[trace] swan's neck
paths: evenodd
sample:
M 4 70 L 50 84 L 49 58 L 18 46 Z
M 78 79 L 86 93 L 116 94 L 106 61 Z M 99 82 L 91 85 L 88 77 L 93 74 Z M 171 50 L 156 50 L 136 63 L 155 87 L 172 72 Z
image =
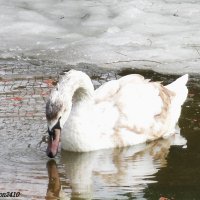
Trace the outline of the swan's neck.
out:
M 92 83 L 89 77 L 85 74 L 81 72 L 77 72 L 72 76 L 66 77 L 69 78 L 65 81 L 64 79 L 65 85 L 66 86 L 62 89 L 66 90 L 63 92 L 66 96 L 67 100 L 69 98 L 71 101 L 73 105 L 79 103 L 92 100 L 93 98 L 94 88 Z
M 94 101 L 93 103 L 94 90 L 93 85 L 90 79 L 87 75 L 81 73 L 77 74 L 76 72 L 76 76 L 66 76 L 64 82 L 59 83 L 64 86 L 63 87 L 64 100 L 68 101 L 64 103 L 66 105 L 65 108 L 69 112 L 63 112 L 62 116 L 61 121 L 63 120 L 63 126 L 62 130 L 61 139 L 62 148 L 66 150 L 74 151 L 78 151 L 77 149 L 82 148 L 82 146 L 87 147 L 88 142 L 90 143 L 92 133 L 94 133 L 93 129 L 95 120 L 94 109 Z M 85 145 L 85 140 L 87 141 Z
M 77 71 L 72 70 L 65 75 L 67 76 L 63 76 L 61 80 L 60 80 L 58 84 L 58 88 L 59 92 L 64 96 L 62 98 L 64 102 L 63 103 L 65 106 L 64 110 L 67 110 L 67 112 L 63 112 L 64 121 L 63 125 L 66 122 L 73 108 L 78 107 L 82 105 L 86 105 L 93 101 L 94 88 L 90 78 L 84 73 Z

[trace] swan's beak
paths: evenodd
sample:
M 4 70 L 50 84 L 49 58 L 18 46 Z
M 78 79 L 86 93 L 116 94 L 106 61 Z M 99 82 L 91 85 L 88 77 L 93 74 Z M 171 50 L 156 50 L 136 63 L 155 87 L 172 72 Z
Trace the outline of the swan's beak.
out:
M 49 137 L 47 150 L 46 152 L 48 157 L 53 158 L 55 157 L 58 151 L 59 144 L 61 131 L 60 129 L 54 129 L 53 132 L 53 134 L 50 134 Z

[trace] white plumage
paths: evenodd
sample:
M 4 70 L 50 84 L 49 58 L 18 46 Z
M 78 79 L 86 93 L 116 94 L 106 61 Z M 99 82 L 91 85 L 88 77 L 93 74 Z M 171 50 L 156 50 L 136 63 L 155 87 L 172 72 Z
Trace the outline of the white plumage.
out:
M 132 145 L 170 136 L 176 132 L 175 127 L 181 114 L 181 107 L 187 97 L 188 91 L 186 85 L 188 78 L 187 74 L 181 77 L 169 85 L 164 86 L 157 82 L 152 82 L 143 78 L 141 75 L 134 74 L 123 77 L 118 80 L 114 80 L 106 83 L 96 90 L 94 90 L 91 80 L 86 74 L 80 71 L 71 70 L 59 80 L 58 86 L 51 92 L 46 108 L 46 112 L 49 130 L 51 131 L 60 118 L 61 134 L 61 140 L 62 148 L 69 151 L 82 152 L 108 148 L 120 147 Z

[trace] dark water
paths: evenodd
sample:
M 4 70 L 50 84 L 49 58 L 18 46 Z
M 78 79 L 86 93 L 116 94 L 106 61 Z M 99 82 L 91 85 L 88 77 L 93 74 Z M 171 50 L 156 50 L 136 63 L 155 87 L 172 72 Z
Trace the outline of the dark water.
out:
M 189 95 L 187 101 L 184 105 L 179 123 L 181 131 L 181 135 L 187 140 L 187 145 L 183 146 L 173 145 L 176 138 L 172 137 L 165 140 L 160 140 L 147 144 L 138 145 L 134 147 L 119 149 L 105 150 L 88 153 L 72 153 L 61 151 L 55 160 L 50 160 L 46 157 L 45 152 L 46 144 L 42 139 L 46 135 L 45 102 L 51 88 L 55 85 L 59 75 L 73 66 L 59 66 L 55 63 L 32 61 L 27 62 L 7 61 L 4 60 L 0 62 L 0 133 L 1 137 L 0 142 L 0 193 L 15 192 L 20 192 L 20 197 L 11 199 L 150 199 L 154 200 L 163 197 L 170 199 L 200 199 L 200 172 L 199 168 L 200 164 L 200 122 L 199 117 L 200 101 L 200 88 L 199 81 L 200 77 L 196 76 L 190 76 L 190 80 L 188 84 L 189 90 Z M 161 81 L 165 84 L 172 82 L 178 76 L 170 75 L 164 75 L 149 71 L 128 69 L 119 71 L 104 70 L 83 64 L 76 67 L 88 73 L 97 87 L 106 81 L 131 73 L 139 73 L 152 80 Z

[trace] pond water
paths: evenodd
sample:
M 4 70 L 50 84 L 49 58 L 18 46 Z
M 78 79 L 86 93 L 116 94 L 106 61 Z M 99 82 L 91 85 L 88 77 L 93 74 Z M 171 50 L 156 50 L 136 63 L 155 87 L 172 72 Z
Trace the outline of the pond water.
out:
M 0 62 L 0 131 L 1 135 L 0 146 L 0 193 L 15 192 L 20 192 L 20 197 L 15 199 L 133 199 L 158 199 L 161 197 L 165 197 L 169 199 L 200 199 L 200 173 L 199 169 L 200 163 L 200 147 L 199 143 L 200 139 L 200 123 L 199 119 L 200 99 L 200 88 L 199 81 L 200 77 L 196 76 L 191 76 L 188 84 L 189 90 L 189 95 L 186 103 L 184 104 L 179 124 L 180 128 L 181 136 L 176 135 L 165 140 L 159 140 L 151 143 L 138 145 L 130 148 L 105 150 L 87 153 L 71 153 L 60 150 L 58 155 L 55 160 L 51 160 L 45 155 L 46 143 L 44 142 L 47 128 L 45 116 L 45 101 L 52 87 L 55 85 L 59 75 L 75 66 L 58 66 L 46 62 L 42 63 L 4 60 Z M 161 81 L 165 84 L 169 83 L 177 78 L 177 76 L 159 74 L 152 71 L 127 69 L 117 71 L 95 68 L 94 66 L 83 64 L 75 67 L 88 73 L 96 87 L 109 80 L 117 78 L 130 73 L 139 73 L 153 80 Z M 183 144 L 187 141 L 187 145 Z

